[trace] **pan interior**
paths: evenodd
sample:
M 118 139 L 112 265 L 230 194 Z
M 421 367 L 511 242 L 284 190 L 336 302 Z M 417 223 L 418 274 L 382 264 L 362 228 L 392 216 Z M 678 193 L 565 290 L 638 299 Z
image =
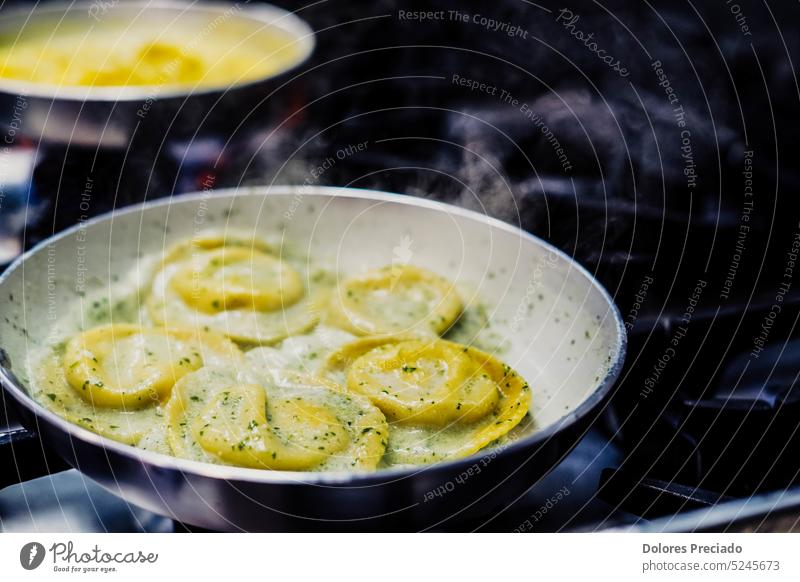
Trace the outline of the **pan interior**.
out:
M 312 50 L 311 31 L 298 19 L 285 11 L 269 6 L 244 8 L 237 4 L 214 4 L 191 6 L 167 2 L 153 3 L 126 2 L 122 3 L 51 4 L 0 12 L 0 83 L 18 89 L 25 87 L 25 94 L 45 93 L 67 97 L 79 95 L 84 98 L 125 98 L 135 93 L 153 98 L 179 91 L 215 89 L 274 76 L 305 60 Z
M 489 324 L 477 334 L 484 346 L 517 371 L 530 383 L 532 390 L 531 420 L 514 430 L 519 438 L 560 422 L 598 389 L 618 362 L 623 340 L 617 311 L 601 288 L 575 263 L 534 238 L 508 226 L 453 208 L 402 196 L 337 189 L 275 188 L 202 193 L 131 209 L 81 224 L 44 244 L 10 270 L 0 282 L 0 342 L 23 386 L 28 384 L 24 363 L 28 353 L 91 325 L 90 313 L 104 296 L 117 298 L 122 284 L 132 301 L 141 300 L 144 287 L 137 284 L 135 267 L 143 256 L 161 253 L 172 244 L 207 230 L 244 230 L 287 241 L 332 265 L 338 272 L 353 273 L 401 260 L 430 269 L 456 282 L 467 303 L 484 305 Z

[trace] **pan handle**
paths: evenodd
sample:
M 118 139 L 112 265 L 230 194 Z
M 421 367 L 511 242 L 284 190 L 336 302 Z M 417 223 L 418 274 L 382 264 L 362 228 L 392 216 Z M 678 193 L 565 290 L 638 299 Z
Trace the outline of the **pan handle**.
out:
M 0 389 L 0 466 L 7 468 L 0 472 L 0 488 L 62 471 L 70 467 L 60 457 L 46 446 L 37 433 L 22 426 L 14 399 Z M 11 374 L 7 354 L 0 348 L 0 364 L 4 369 L 6 374 Z
M 22 243 L 23 232 L 28 216 L 36 213 L 37 200 L 32 184 L 33 173 L 37 160 L 37 150 L 29 145 L 16 145 L 0 149 L 0 163 L 4 169 L 3 192 L 4 202 L 0 208 L 0 273 L 23 251 Z
M 13 484 L 23 482 L 65 470 L 69 467 L 60 457 L 43 444 L 38 434 L 20 426 L 11 426 L 7 428 L 0 428 L 0 466 L 6 467 L 4 471 L 0 472 L 0 489 Z M 5 398 L 6 406 L 9 399 Z

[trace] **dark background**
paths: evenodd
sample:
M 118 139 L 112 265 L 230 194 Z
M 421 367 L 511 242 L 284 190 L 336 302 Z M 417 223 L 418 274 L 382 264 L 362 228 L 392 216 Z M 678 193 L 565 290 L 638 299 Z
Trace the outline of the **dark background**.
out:
M 103 152 L 91 175 L 105 196 L 95 196 L 94 214 L 139 201 L 204 188 L 259 184 L 314 184 L 372 188 L 445 201 L 493 215 L 545 238 L 579 260 L 609 289 L 629 327 L 631 341 L 626 367 L 613 399 L 611 433 L 629 454 L 636 479 L 646 472 L 666 482 L 684 482 L 727 495 L 742 496 L 797 484 L 800 464 L 797 454 L 800 399 L 796 389 L 799 367 L 797 272 L 786 278 L 790 246 L 800 230 L 799 116 L 800 4 L 793 2 L 736 1 L 552 2 L 410 2 L 326 0 L 311 4 L 276 2 L 312 24 L 319 44 L 310 63 L 275 96 L 289 105 L 278 119 L 268 106 L 254 110 L 247 125 L 202 127 L 192 144 L 175 142 L 154 156 L 144 145 L 123 161 L 116 152 Z M 76 197 L 86 182 L 86 158 L 98 152 L 46 148 L 33 179 L 27 245 L 77 221 Z M 642 395 L 645 381 L 672 338 L 699 281 L 705 283 L 687 334 L 652 394 Z M 562 147 L 570 165 L 566 170 L 547 135 L 515 106 L 500 101 L 502 89 L 529 106 Z M 629 72 L 622 77 L 571 33 L 580 30 Z M 752 356 L 754 344 L 787 281 L 777 316 L 771 319 L 766 352 Z M 315 169 L 340 150 L 365 141 L 368 146 L 318 173 Z M 398 11 L 445 10 L 444 20 L 420 21 L 401 18 Z M 512 36 L 472 21 L 478 15 L 514 26 L 522 33 Z M 453 75 L 498 87 L 495 96 L 453 83 Z M 652 64 L 658 60 L 680 102 L 670 103 Z M 745 196 L 745 155 L 752 151 L 752 196 Z M 569 30 L 557 17 L 563 8 L 580 17 Z M 686 126 L 678 127 L 675 107 L 682 106 Z M 468 23 L 450 18 L 451 9 L 467 15 Z M 153 136 L 163 134 L 162 126 L 142 128 Z M 687 179 L 686 166 L 690 164 L 696 178 Z M 652 279 L 644 299 L 641 284 Z

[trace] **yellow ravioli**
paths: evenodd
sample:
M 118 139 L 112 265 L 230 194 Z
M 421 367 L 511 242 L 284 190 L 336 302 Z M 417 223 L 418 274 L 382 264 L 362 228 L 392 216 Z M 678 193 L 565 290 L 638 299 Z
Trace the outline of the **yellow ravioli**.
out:
M 161 24 L 138 18 L 124 18 L 103 6 L 101 16 L 90 14 L 93 21 L 81 27 L 69 17 L 28 19 L 12 34 L 4 34 L 0 47 L 0 78 L 54 86 L 119 87 L 129 86 L 182 87 L 186 90 L 252 81 L 283 70 L 300 59 L 302 48 L 293 36 L 277 27 L 265 28 L 259 24 L 259 34 L 254 34 L 255 21 L 249 22 L 227 14 L 204 25 L 199 20 L 167 16 Z M 197 31 L 203 27 L 203 42 L 197 42 Z M 90 11 L 99 5 L 87 7 Z
M 234 344 L 220 335 L 188 329 L 149 328 L 131 324 L 102 325 L 79 334 L 67 343 L 63 359 L 64 374 L 68 384 L 85 400 L 97 407 L 128 408 L 139 408 L 154 404 L 168 396 L 173 385 L 185 374 L 199 368 L 208 360 L 240 359 L 242 354 Z
M 322 375 L 342 384 L 347 384 L 347 372 L 352 363 L 368 352 L 377 347 L 406 340 L 417 339 L 412 336 L 400 335 L 389 335 L 385 336 L 373 336 L 360 338 L 347 343 L 329 354 L 326 358 L 321 371 Z
M 84 399 L 66 380 L 63 365 L 62 355 L 51 350 L 47 355 L 39 358 L 31 369 L 33 395 L 36 400 L 69 421 L 109 438 L 126 444 L 138 446 L 145 436 L 164 427 L 161 406 L 157 403 L 151 406 L 130 409 L 102 407 L 96 406 Z
M 382 466 L 405 465 L 426 463 L 473 454 L 505 435 L 525 417 L 530 407 L 530 390 L 526 382 L 513 370 L 495 358 L 475 348 L 443 340 L 377 337 L 360 339 L 345 346 L 328 357 L 324 372 L 332 378 L 345 377 L 350 390 L 367 396 L 391 420 L 389 441 Z
M 275 254 L 275 248 L 265 241 L 256 237 L 252 233 L 235 230 L 226 230 L 224 231 L 206 231 L 198 233 L 189 240 L 175 244 L 166 251 L 164 258 L 165 263 L 173 262 L 187 258 L 197 251 L 218 249 L 223 247 L 230 248 L 242 248 Z
M 205 233 L 173 247 L 144 270 L 151 291 L 144 306 L 157 328 L 130 324 L 104 325 L 79 334 L 41 359 L 31 371 L 35 398 L 67 419 L 107 437 L 142 448 L 198 461 L 261 469 L 295 471 L 344 471 L 422 464 L 466 456 L 509 439 L 530 409 L 530 389 L 523 379 L 497 359 L 477 349 L 440 338 L 465 311 L 452 283 L 423 268 L 393 265 L 346 280 L 337 286 L 323 272 L 308 278 L 306 260 L 244 232 Z M 231 340 L 259 345 L 245 356 Z M 322 314 L 333 327 L 316 326 Z M 318 377 L 296 371 L 302 369 L 323 375 Z
M 271 403 L 270 420 L 267 421 L 266 389 L 257 384 L 243 384 L 233 386 L 214 396 L 193 422 L 191 429 L 194 437 L 203 449 L 228 463 L 241 466 L 285 470 L 303 470 L 320 463 L 328 456 L 338 453 L 347 445 L 347 433 L 329 409 L 303 400 L 288 399 L 277 403 Z
M 418 335 L 441 334 L 448 329 L 459 316 L 463 308 L 462 302 L 452 283 L 428 270 L 409 265 L 394 265 L 371 271 L 343 281 L 330 298 L 329 315 L 330 323 L 357 335 L 373 335 L 411 333 Z
M 216 331 L 242 343 L 269 345 L 293 335 L 304 333 L 316 326 L 319 320 L 317 290 L 306 290 L 299 271 L 276 255 L 275 249 L 250 235 L 234 233 L 212 234 L 198 236 L 169 250 L 152 282 L 152 291 L 147 300 L 147 310 L 151 319 L 159 325 L 197 326 Z
M 224 247 L 194 256 L 172 276 L 170 283 L 186 304 L 207 313 L 216 313 L 221 311 L 237 309 L 251 309 L 255 311 L 273 311 L 287 307 L 298 301 L 304 294 L 303 284 L 298 273 L 284 262 L 262 251 L 238 247 L 230 248 Z
M 149 329 L 131 325 L 102 326 L 77 336 L 64 346 L 48 346 L 32 356 L 28 363 L 33 398 L 68 420 L 113 440 L 162 453 L 171 454 L 166 442 L 166 432 L 161 401 L 141 381 L 143 377 L 157 379 L 154 371 L 167 369 L 171 357 L 177 373 L 162 375 L 162 390 L 176 376 L 188 371 L 187 361 L 180 362 L 181 357 L 189 358 L 189 364 L 196 360 L 196 354 L 183 351 L 190 344 L 205 364 L 237 363 L 243 361 L 243 355 L 233 343 L 219 335 L 188 330 Z M 115 351 L 109 344 L 112 337 L 121 340 Z M 103 387 L 83 385 L 88 381 L 90 385 L 102 381 Z M 111 381 L 126 379 L 124 386 Z M 113 406 L 101 405 L 98 400 L 105 403 L 112 402 Z M 130 407 L 125 402 L 131 399 L 135 400 Z M 140 343 L 144 337 L 153 340 Z M 84 370 L 87 376 L 81 376 L 79 370 Z M 123 388 L 124 395 L 114 389 Z M 137 330 L 145 331 L 144 335 L 137 334 Z
M 235 369 L 228 367 L 202 369 L 183 378 L 178 384 L 166 409 L 168 440 L 174 454 L 185 458 L 255 468 L 282 470 L 323 470 L 374 469 L 384 454 L 388 431 L 384 415 L 365 398 L 349 394 L 334 383 L 301 373 L 281 370 Z
M 493 380 L 480 369 L 462 346 L 445 341 L 410 340 L 376 347 L 353 362 L 348 371 L 347 384 L 349 388 L 367 396 L 392 420 L 404 423 L 445 425 L 455 421 L 471 422 L 489 414 L 499 401 L 499 393 Z

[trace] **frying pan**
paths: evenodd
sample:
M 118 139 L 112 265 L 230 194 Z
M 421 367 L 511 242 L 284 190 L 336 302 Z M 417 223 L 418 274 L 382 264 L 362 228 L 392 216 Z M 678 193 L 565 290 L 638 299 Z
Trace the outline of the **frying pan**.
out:
M 517 228 L 481 214 L 424 199 L 365 190 L 301 186 L 225 190 L 190 194 L 125 208 L 82 223 L 45 241 L 21 257 L 0 278 L 0 345 L 3 351 L 0 378 L 8 394 L 19 406 L 24 422 L 72 466 L 132 503 L 196 527 L 215 530 L 348 530 L 452 528 L 507 506 L 558 463 L 596 417 L 617 376 L 624 357 L 626 338 L 620 315 L 609 295 L 585 269 L 545 242 Z M 68 422 L 30 398 L 25 362 L 27 354 L 56 334 L 63 310 L 78 307 L 130 271 L 142 255 L 155 253 L 204 229 L 234 228 L 278 235 L 333 263 L 341 273 L 389 264 L 401 245 L 413 264 L 433 269 L 466 290 L 467 302 L 478 297 L 486 302 L 503 360 L 523 375 L 533 388 L 530 419 L 517 428 L 514 442 L 466 458 L 411 468 L 395 468 L 367 473 L 281 472 L 205 464 L 144 451 L 105 438 Z
M 44 30 L 46 37 L 56 38 L 60 31 L 89 31 L 117 24 L 123 29 L 132 22 L 137 22 L 157 33 L 171 29 L 197 31 L 192 42 L 208 42 L 221 27 L 242 26 L 242 45 L 257 44 L 259 37 L 274 28 L 287 32 L 295 41 L 298 51 L 297 63 L 282 72 L 250 81 L 192 89 L 167 85 L 111 87 L 58 86 L 4 79 L 0 79 L 0 110 L 6 131 L 15 139 L 21 137 L 56 145 L 114 148 L 126 148 L 136 134 L 147 133 L 162 138 L 167 131 L 175 139 L 190 137 L 198 131 L 216 131 L 218 125 L 234 129 L 255 107 L 269 109 L 268 117 L 272 119 L 286 118 L 277 111 L 292 106 L 287 91 L 278 91 L 314 51 L 315 39 L 313 32 L 304 21 L 287 11 L 267 4 L 243 5 L 239 3 L 210 2 L 150 1 L 131 0 L 123 2 L 54 2 L 0 11 L 0 35 L 10 41 L 31 31 Z

